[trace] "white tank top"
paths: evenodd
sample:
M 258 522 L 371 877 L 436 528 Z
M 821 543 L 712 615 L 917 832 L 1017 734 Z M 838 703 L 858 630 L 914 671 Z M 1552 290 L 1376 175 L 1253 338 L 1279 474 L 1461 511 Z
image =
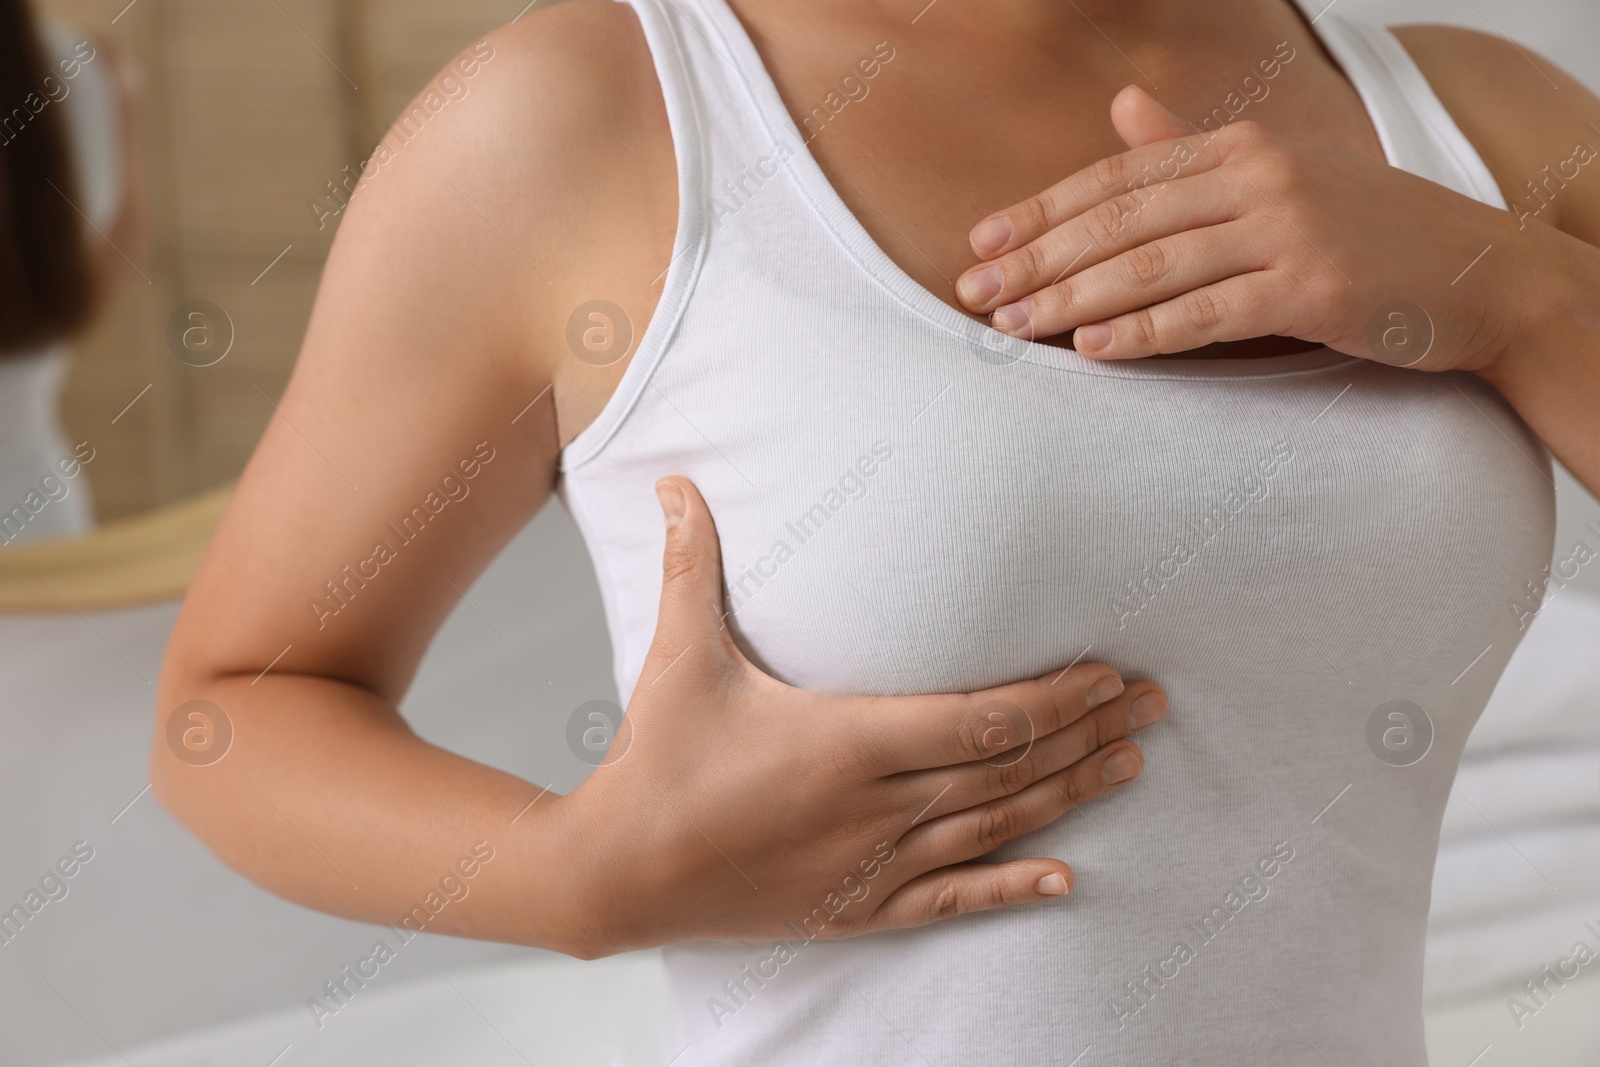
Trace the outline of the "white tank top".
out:
M 896 694 L 974 690 L 1092 658 L 1166 686 L 1172 713 L 1141 736 L 1147 770 L 1134 785 L 1001 850 L 995 858 L 1050 854 L 1075 867 L 1077 887 L 1064 901 L 847 941 L 676 944 L 664 951 L 683 1029 L 684 1065 L 983 1064 L 1424 1065 L 1421 1007 L 1424 930 L 1441 815 L 1466 737 L 1520 637 L 1528 588 L 1551 556 L 1554 500 L 1546 451 L 1496 393 L 1472 376 L 1391 369 L 1326 350 L 1257 360 L 1092 362 L 1068 350 L 1010 339 L 962 315 L 913 281 L 869 238 L 820 171 L 726 0 L 629 0 L 641 19 L 662 84 L 679 163 L 680 224 L 660 303 L 610 404 L 564 451 L 562 493 L 592 552 L 608 618 L 621 700 L 631 695 L 656 622 L 663 534 L 653 481 L 674 472 L 697 483 L 718 521 L 735 635 L 756 663 L 788 683 L 825 691 Z M 1315 26 L 1362 96 L 1392 164 L 1503 209 L 1493 178 L 1388 31 L 1327 16 Z

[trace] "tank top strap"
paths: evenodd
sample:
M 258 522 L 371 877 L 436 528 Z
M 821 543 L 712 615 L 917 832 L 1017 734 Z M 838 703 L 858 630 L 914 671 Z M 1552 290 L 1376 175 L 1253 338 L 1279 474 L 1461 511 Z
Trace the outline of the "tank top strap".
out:
M 1484 160 L 1450 116 L 1421 71 L 1397 37 L 1385 27 L 1357 19 L 1323 15 L 1311 24 L 1359 94 L 1374 124 L 1388 160 L 1394 166 L 1497 208 L 1506 209 L 1508 205 Z
M 618 0 L 629 4 L 638 14 L 657 69 L 682 167 L 685 156 L 694 155 L 698 162 L 698 191 L 713 215 L 720 199 L 734 206 L 749 193 L 750 176 L 760 168 L 763 180 L 771 177 L 761 165 L 769 157 L 792 158 L 805 138 L 787 116 L 777 125 L 756 100 L 771 87 L 759 57 L 752 56 L 750 46 L 725 0 Z

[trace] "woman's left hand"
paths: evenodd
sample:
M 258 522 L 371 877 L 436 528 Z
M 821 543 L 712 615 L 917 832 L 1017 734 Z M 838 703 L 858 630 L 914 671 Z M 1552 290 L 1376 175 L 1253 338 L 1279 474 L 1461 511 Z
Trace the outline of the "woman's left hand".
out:
M 1112 122 L 1132 150 L 1100 162 L 975 226 L 970 243 L 983 261 L 957 281 L 958 297 L 974 313 L 991 313 L 995 329 L 1033 340 L 1073 331 L 1076 351 L 1095 359 L 1127 359 L 1188 351 L 1208 344 L 1272 335 L 1293 337 L 1386 364 L 1429 370 L 1486 370 L 1521 331 L 1516 316 L 1540 305 L 1541 248 L 1554 232 L 1351 150 L 1314 138 L 1275 132 L 1253 122 L 1238 121 L 1213 134 L 1199 134 L 1143 91 L 1129 86 L 1112 102 Z

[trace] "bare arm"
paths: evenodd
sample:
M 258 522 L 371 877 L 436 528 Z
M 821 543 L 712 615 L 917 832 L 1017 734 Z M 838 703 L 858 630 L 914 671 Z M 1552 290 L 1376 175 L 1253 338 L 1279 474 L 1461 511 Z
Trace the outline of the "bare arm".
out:
M 1481 154 L 1531 241 L 1532 255 L 1505 275 L 1508 301 L 1521 315 L 1506 354 L 1480 374 L 1495 385 L 1550 449 L 1591 492 L 1600 491 L 1600 248 L 1600 98 L 1553 64 L 1502 38 L 1455 27 L 1410 25 L 1395 30 L 1458 125 Z
M 293 379 L 239 486 L 175 628 L 159 688 L 152 779 L 158 797 L 233 867 L 273 891 L 320 909 L 360 919 L 394 921 L 414 907 L 481 841 L 496 851 L 464 904 L 441 913 L 437 930 L 563 948 L 572 944 L 561 871 L 529 858 L 558 834 L 554 805 L 537 805 L 511 824 L 538 791 L 527 783 L 423 742 L 404 723 L 396 708 L 432 636 L 472 580 L 549 498 L 559 444 L 551 396 L 553 355 L 539 344 L 569 298 L 539 274 L 534 257 L 569 240 L 561 213 L 516 211 L 516 202 L 534 195 L 581 206 L 572 170 L 589 142 L 621 121 L 603 91 L 588 95 L 607 27 L 583 11 L 539 15 L 542 25 L 494 34 L 418 98 L 448 99 L 419 132 L 391 130 L 337 234 Z M 210 766 L 188 764 L 165 743 L 167 719 L 195 698 L 216 703 L 233 726 L 232 750 Z
M 151 776 L 158 798 L 232 867 L 278 894 L 328 912 L 371 921 L 399 921 L 449 877 L 473 868 L 471 892 L 426 925 L 429 930 L 547 947 L 586 957 L 693 937 L 784 938 L 820 914 L 826 937 L 932 922 L 973 910 L 1034 903 L 1067 893 L 1071 870 L 1053 857 L 967 863 L 1136 778 L 1143 759 L 1127 735 L 1166 714 L 1160 689 L 1091 663 L 975 694 L 898 698 L 836 697 L 794 689 L 764 675 L 740 655 L 722 623 L 720 560 L 712 517 L 691 485 L 665 491 L 664 599 L 651 655 L 665 681 L 634 694 L 626 714 L 645 739 L 562 797 L 418 739 L 396 709 L 429 641 L 466 586 L 549 497 L 559 449 L 608 392 L 581 360 L 561 356 L 567 313 L 589 298 L 611 293 L 644 322 L 660 263 L 638 254 L 637 231 L 653 227 L 640 197 L 660 197 L 660 97 L 634 91 L 652 72 L 626 5 L 576 0 L 537 14 L 538 28 L 497 32 L 467 95 L 441 109 L 419 136 L 393 140 L 341 223 L 294 377 L 239 487 L 177 622 L 159 687 Z M 180 737 L 197 707 L 233 728 L 232 747 L 187 749 Z M 833 909 L 843 874 L 851 906 Z M 794 781 L 774 806 L 770 782 Z M 795 781 L 796 752 L 815 764 Z

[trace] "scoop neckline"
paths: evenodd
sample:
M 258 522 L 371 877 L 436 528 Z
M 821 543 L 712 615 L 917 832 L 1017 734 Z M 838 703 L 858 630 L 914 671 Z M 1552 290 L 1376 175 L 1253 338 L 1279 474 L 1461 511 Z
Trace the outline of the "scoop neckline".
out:
M 1139 379 L 1264 379 L 1319 372 L 1362 362 L 1324 345 L 1299 353 L 1253 358 L 1194 359 L 1157 357 L 1112 362 L 1092 360 L 1070 349 L 1010 336 L 960 312 L 910 276 L 883 249 L 844 202 L 801 136 L 763 59 L 739 17 L 726 0 L 697 0 L 721 39 L 767 132 L 776 140 L 794 138 L 799 145 L 785 167 L 800 193 L 837 243 L 881 289 L 928 323 L 963 340 L 983 361 L 997 365 L 1021 362 L 1094 376 Z

